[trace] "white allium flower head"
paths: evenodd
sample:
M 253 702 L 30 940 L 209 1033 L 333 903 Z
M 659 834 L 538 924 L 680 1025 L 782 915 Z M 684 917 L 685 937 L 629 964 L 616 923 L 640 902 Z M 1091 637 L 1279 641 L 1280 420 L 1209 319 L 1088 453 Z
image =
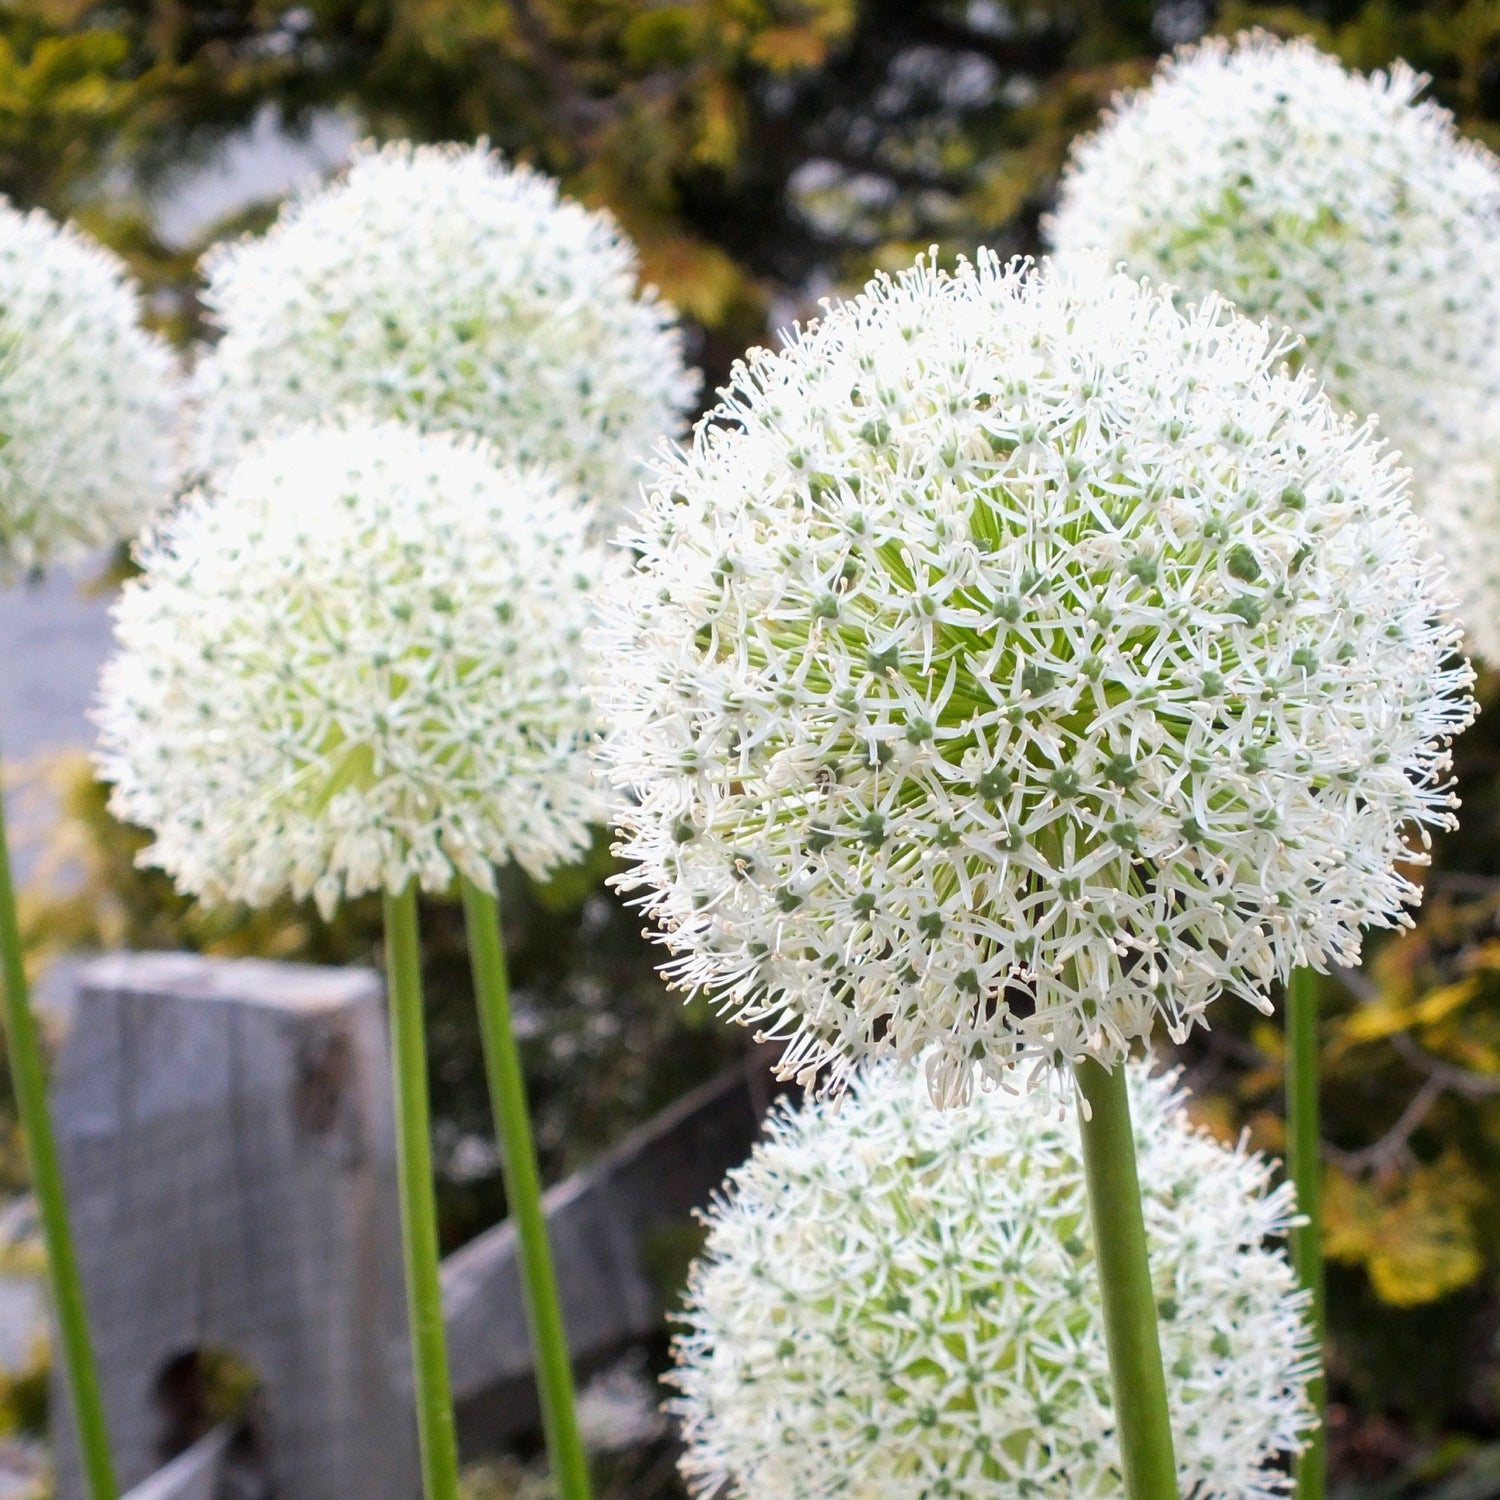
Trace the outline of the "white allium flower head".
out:
M 1076 1118 L 1041 1106 L 1040 1096 L 991 1091 L 965 1111 L 934 1111 L 912 1070 L 875 1064 L 836 1109 L 817 1104 L 772 1115 L 768 1136 L 709 1211 L 707 1247 L 690 1277 L 674 1376 L 686 1447 L 682 1470 L 695 1494 L 751 1500 L 1113 1500 L 1123 1493 L 1104 1327 Z M 1187 1122 L 1171 1079 L 1129 1065 L 1142 1197 L 1182 1494 L 1200 1500 L 1266 1500 L 1291 1488 L 1275 1461 L 1298 1450 L 1313 1420 L 1305 1389 L 1316 1363 L 1303 1294 L 1279 1245 L 1294 1211 L 1290 1185 L 1274 1186 L 1264 1160 L 1220 1145 Z
M 131 536 L 171 500 L 175 483 L 179 381 L 174 357 L 163 341 L 140 326 L 140 299 L 122 260 L 69 225 L 60 225 L 38 210 L 22 214 L 0 197 L 0 579 L 69 559 Z
M 397 145 L 361 148 L 341 179 L 289 202 L 268 234 L 217 247 L 205 259 L 207 306 L 224 335 L 198 368 L 199 460 L 206 468 L 225 463 L 270 426 L 328 415 L 352 405 L 434 429 L 466 430 L 493 442 L 509 460 L 552 466 L 608 517 L 632 502 L 644 472 L 638 458 L 663 435 L 676 432 L 697 391 L 671 311 L 651 291 L 638 289 L 636 252 L 612 218 L 561 196 L 557 182 L 527 167 L 508 164 L 485 147 Z
M 1356 75 L 1304 39 L 1288 42 L 1257 32 L 1190 45 L 1163 62 L 1152 86 L 1121 97 L 1096 133 L 1077 142 L 1048 231 L 1059 256 L 1093 249 L 1194 299 L 1217 290 L 1246 313 L 1297 333 L 1334 400 L 1360 417 L 1377 413 L 1386 434 L 1407 449 L 1460 391 L 1481 381 L 1490 402 L 1500 401 L 1500 261 L 1500 162 L 1486 148 L 1460 137 L 1450 113 L 1417 97 L 1427 81 L 1398 61 L 1387 74 Z
M 1403 472 L 1304 375 L 1289 375 L 1270 335 L 1211 296 L 1193 311 L 1100 264 L 1043 274 L 984 255 L 950 275 L 923 261 L 742 366 L 688 451 L 665 454 L 634 539 L 640 561 L 608 598 L 601 644 L 611 677 L 602 690 L 626 876 L 674 952 L 667 978 L 792 1041 L 781 1066 L 799 1076 L 885 1050 L 910 1060 L 929 1047 L 929 1082 L 939 1103 L 962 1099 L 975 1061 L 992 1084 L 1023 1054 L 1061 1068 L 1088 1054 L 1111 1067 L 1160 1014 L 1179 1037 L 1223 988 L 1266 1006 L 1265 989 L 1296 964 L 1354 963 L 1362 923 L 1395 923 L 1418 892 L 1396 863 L 1422 857 L 1413 835 L 1451 823 L 1447 739 L 1470 719 L 1469 677 L 1406 501 Z
M 344 425 L 296 429 L 252 448 L 140 549 L 144 575 L 126 586 L 115 613 L 120 650 L 103 674 L 100 765 L 116 815 L 155 833 L 143 860 L 167 869 L 183 889 L 209 900 L 265 904 L 283 893 L 315 897 L 326 915 L 344 898 L 383 888 L 396 894 L 412 879 L 438 892 L 460 871 L 489 887 L 492 867 L 512 858 L 536 876 L 586 849 L 604 808 L 587 760 L 594 732 L 581 637 L 604 559 L 584 538 L 584 510 L 545 473 L 502 465 L 476 440 L 353 419 Z

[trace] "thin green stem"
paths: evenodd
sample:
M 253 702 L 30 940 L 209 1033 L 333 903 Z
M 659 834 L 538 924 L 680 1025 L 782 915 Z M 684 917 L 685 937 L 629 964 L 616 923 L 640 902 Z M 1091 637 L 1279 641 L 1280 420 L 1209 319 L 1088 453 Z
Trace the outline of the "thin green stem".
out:
M 1293 1263 L 1302 1286 L 1311 1293 L 1311 1322 L 1321 1358 L 1325 1335 L 1324 1276 L 1321 1242 L 1320 1186 L 1321 1173 L 1318 1034 L 1318 982 L 1316 972 L 1306 968 L 1293 971 L 1286 990 L 1286 1102 L 1289 1174 L 1295 1186 L 1298 1212 L 1307 1221 L 1291 1230 L 1290 1240 Z M 1307 1390 L 1319 1422 L 1295 1466 L 1296 1500 L 1322 1500 L 1326 1486 L 1325 1415 L 1325 1381 L 1321 1369 Z
M 400 896 L 384 896 L 393 1075 L 398 1129 L 398 1169 L 408 1305 L 424 1492 L 428 1500 L 458 1500 L 458 1457 L 448 1369 L 440 1285 L 436 1207 L 431 1157 L 428 1091 L 416 891 L 410 883 Z
M 1157 1306 L 1150 1274 L 1124 1065 L 1108 1071 L 1089 1058 L 1076 1064 L 1076 1078 L 1090 1115 L 1080 1126 L 1113 1389 L 1127 1500 L 1180 1500 L 1157 1319 Z
M 34 1018 L 30 1009 L 3 812 L 0 798 L 0 960 L 3 964 L 4 1017 L 14 1095 L 25 1138 L 31 1175 L 47 1251 L 50 1280 L 85 1476 L 92 1500 L 116 1500 L 117 1492 L 106 1422 L 88 1326 L 85 1304 L 48 1108 L 45 1076 Z
M 496 899 L 464 877 L 460 880 L 484 1055 L 511 1219 L 515 1224 L 543 1418 L 556 1487 L 563 1500 L 589 1500 L 591 1487 L 587 1461 L 578 1428 L 569 1351 L 541 1199 L 541 1188 L 522 1070 L 514 1035 L 509 998 L 509 986 Z

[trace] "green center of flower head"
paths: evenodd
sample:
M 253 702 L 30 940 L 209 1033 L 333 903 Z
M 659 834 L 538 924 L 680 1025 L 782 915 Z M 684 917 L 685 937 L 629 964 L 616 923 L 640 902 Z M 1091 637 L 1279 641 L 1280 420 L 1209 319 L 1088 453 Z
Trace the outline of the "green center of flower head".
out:
M 497 680 L 521 649 L 507 629 L 515 613 L 510 599 L 483 600 L 481 608 L 497 628 L 485 638 L 488 658 L 475 652 L 473 632 L 483 632 L 484 619 L 459 622 L 456 615 L 477 613 L 465 595 L 461 563 L 444 556 L 443 540 L 435 534 L 429 545 L 397 544 L 390 514 L 373 516 L 357 545 L 382 563 L 379 575 L 358 590 L 297 574 L 286 579 L 279 634 L 310 642 L 300 675 L 281 668 L 287 741 L 302 767 L 277 797 L 278 804 L 314 818 L 324 815 L 336 797 L 347 792 L 366 800 L 386 783 L 403 800 L 434 806 L 431 792 L 414 780 L 409 756 L 391 755 L 404 742 L 423 747 L 420 778 L 473 780 L 483 757 L 480 735 L 464 728 L 466 699 Z M 351 511 L 363 502 L 353 493 L 343 502 Z
M 763 1332 L 751 1343 L 725 1338 L 722 1356 L 736 1361 L 747 1394 L 761 1387 L 792 1420 L 803 1405 L 824 1410 L 800 1434 L 819 1453 L 812 1468 L 843 1447 L 858 1477 L 928 1482 L 922 1494 L 954 1494 L 953 1482 L 931 1489 L 933 1469 L 959 1479 L 958 1493 L 1015 1479 L 1035 1467 L 1040 1454 L 1075 1437 L 1059 1419 L 1109 1402 L 1108 1384 L 1090 1343 L 1097 1337 L 1096 1274 L 1089 1245 L 1083 1180 L 1058 1122 L 1031 1139 L 997 1140 L 993 1122 L 981 1110 L 927 1133 L 920 1129 L 911 1087 L 884 1080 L 876 1087 L 886 1098 L 874 1117 L 855 1124 L 842 1160 L 816 1147 L 793 1166 L 783 1152 L 770 1152 L 771 1184 L 800 1203 L 801 1217 L 777 1209 L 753 1229 L 756 1251 L 747 1264 L 732 1211 L 720 1264 L 696 1290 L 712 1315 L 724 1317 L 731 1284 L 748 1271 Z M 1097 1442 L 1086 1439 L 1065 1460 L 1085 1494 L 1104 1467 Z M 831 1281 L 829 1225 L 836 1220 L 847 1258 L 835 1285 Z M 997 1208 L 994 1182 L 1008 1177 L 1007 1197 L 1027 1203 Z M 863 1136 L 890 1135 L 878 1157 Z
M 1155 277 L 1184 286 L 1183 296 L 1192 299 L 1217 289 L 1248 317 L 1271 319 L 1274 325 L 1292 327 L 1299 337 L 1286 352 L 1287 363 L 1296 370 L 1308 357 L 1328 375 L 1347 381 L 1354 371 L 1338 357 L 1338 332 L 1315 285 L 1360 251 L 1350 228 L 1329 205 L 1316 206 L 1310 215 L 1272 207 L 1261 209 L 1246 200 L 1243 186 L 1225 186 L 1220 203 L 1186 222 L 1155 223 L 1139 235 L 1128 260 Z
M 951 1427 L 950 1437 L 969 1438 L 980 1478 L 999 1479 L 1045 1436 L 1057 1398 L 1078 1400 L 1080 1380 L 1107 1395 L 1070 1351 L 1090 1324 L 1095 1273 L 1087 1236 L 1088 1212 L 1077 1173 L 1055 1178 L 1044 1171 L 1029 1185 L 1045 1230 L 1019 1222 L 1008 1224 L 988 1266 L 995 1277 L 975 1276 L 973 1263 L 964 1263 L 944 1221 L 954 1208 L 954 1161 L 946 1149 L 907 1149 L 874 1166 L 849 1199 L 850 1238 L 869 1247 L 889 1242 L 888 1253 L 863 1266 L 844 1308 L 831 1298 L 821 1301 L 821 1312 L 848 1317 L 850 1343 L 865 1345 L 895 1407 L 891 1435 L 911 1437 L 920 1428 Z M 1037 1403 L 1036 1424 L 987 1439 L 969 1430 L 985 1380 L 1019 1380 Z M 951 1150 L 969 1153 L 968 1212 L 979 1218 L 985 1181 L 1000 1173 L 1017 1171 L 1014 1156 L 999 1153 L 983 1128 L 957 1132 Z M 1045 1310 L 1015 1305 L 1030 1292 L 1028 1259 L 1045 1255 L 1059 1296 Z M 779 1359 L 796 1361 L 797 1310 L 782 1303 L 768 1308 L 768 1324 L 788 1337 L 776 1347 Z M 842 1196 L 835 1176 L 821 1183 L 832 1207 Z M 893 1359 L 891 1343 L 902 1349 Z
M 695 642 L 704 662 L 746 671 L 756 699 L 729 705 L 733 719 L 753 724 L 753 751 L 740 724 L 726 729 L 725 752 L 766 768 L 808 746 L 807 714 L 817 719 L 815 787 L 764 802 L 765 821 L 799 834 L 811 855 L 830 839 L 876 849 L 901 838 L 897 861 L 911 861 L 931 843 L 956 852 L 929 871 L 936 906 L 981 872 L 995 846 L 965 860 L 979 829 L 1004 853 L 1042 852 L 1059 892 L 1103 861 L 1115 888 L 1141 890 L 1151 877 L 1134 858 L 1147 820 L 1160 837 L 1162 783 L 1169 778 L 1198 859 L 1242 831 L 1247 813 L 1274 829 L 1277 811 L 1249 779 L 1194 751 L 1215 728 L 1246 774 L 1264 770 L 1284 746 L 1286 697 L 1300 698 L 1326 652 L 1346 664 L 1357 649 L 1308 635 L 1287 645 L 1286 624 L 1322 523 L 1304 528 L 1305 497 L 1288 465 L 1266 476 L 1271 494 L 1236 484 L 1237 451 L 1253 445 L 1251 434 L 1228 419 L 1211 437 L 1204 474 L 1131 472 L 1142 434 L 1091 410 L 1084 362 L 1040 356 L 1025 379 L 977 369 L 960 411 L 941 412 L 924 392 L 855 384 L 849 394 L 854 441 L 824 450 L 838 465 L 817 471 L 794 449 L 780 500 L 790 514 L 789 540 L 763 539 L 780 575 L 774 603 L 752 621 L 732 549 L 717 561 Z M 895 485 L 893 513 L 881 516 L 865 497 Z M 1329 764 L 1307 766 L 1311 786 L 1328 787 L 1338 774 Z M 1367 546 L 1357 563 L 1373 573 L 1381 559 Z M 866 801 L 840 795 L 848 783 L 875 793 Z M 1343 507 L 1343 494 L 1325 490 L 1324 506 Z M 782 888 L 782 904 L 799 895 L 794 881 Z M 736 832 L 758 832 L 753 815 Z
M 1389 871 L 1408 819 L 1443 818 L 1433 780 L 1461 677 L 1442 673 L 1453 635 L 1439 624 L 1392 468 L 1305 383 L 1274 372 L 1266 333 L 1211 304 L 1189 316 L 1122 276 L 1028 277 L 985 260 L 950 279 L 923 267 L 839 310 L 785 351 L 745 369 L 713 428 L 664 480 L 648 511 L 627 599 L 612 749 L 617 779 L 634 790 L 625 849 L 680 955 L 670 973 L 797 1032 L 792 1064 L 944 1042 L 937 1071 L 960 1087 L 972 1060 L 996 1070 L 1032 1046 L 1060 1065 L 1091 1048 L 1112 1059 L 1159 1014 L 1183 1027 L 1223 985 L 1254 996 L 1274 974 L 1320 948 L 1349 952 L 1354 925 L 1390 913 L 1409 889 Z
M 340 746 L 343 742 L 342 731 L 331 730 L 318 760 L 311 763 L 316 767 L 322 783 L 309 799 L 306 810 L 314 816 L 325 812 L 333 798 L 343 791 L 369 792 L 378 779 L 374 747 L 366 743 L 357 743 Z

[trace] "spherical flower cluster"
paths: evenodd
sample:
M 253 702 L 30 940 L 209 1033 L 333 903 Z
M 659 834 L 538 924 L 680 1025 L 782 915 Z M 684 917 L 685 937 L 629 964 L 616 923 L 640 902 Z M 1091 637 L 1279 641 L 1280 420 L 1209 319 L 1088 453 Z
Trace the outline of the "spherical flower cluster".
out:
M 1355 961 L 1362 923 L 1392 923 L 1417 892 L 1395 864 L 1419 856 L 1408 836 L 1450 822 L 1446 740 L 1471 717 L 1468 682 L 1394 464 L 1304 376 L 1288 375 L 1267 333 L 1212 298 L 1184 314 L 1166 296 L 1099 266 L 1043 275 L 984 256 L 948 275 L 923 262 L 735 371 L 722 405 L 688 450 L 666 457 L 634 538 L 640 559 L 606 605 L 604 709 L 627 875 L 676 955 L 663 972 L 791 1042 L 781 1066 L 802 1076 L 874 1051 L 929 1052 L 929 1080 L 940 1103 L 963 1098 L 976 1060 L 992 1083 L 1024 1052 L 1061 1068 L 1088 1054 L 1110 1066 L 1162 1016 L 1179 1036 L 1224 987 L 1264 1006 L 1265 988 L 1295 965 Z
M 1028 1097 L 994 1090 L 964 1112 L 933 1111 L 911 1070 L 876 1065 L 835 1111 L 819 1104 L 773 1116 L 768 1138 L 730 1179 L 726 1197 L 709 1210 L 707 1247 L 690 1280 L 674 1379 L 686 1443 L 683 1471 L 695 1493 L 755 1500 L 1022 1500 L 1111 1500 L 1123 1493 L 1104 1326 L 1076 1122 Z M 1282 1251 L 1266 1241 L 1285 1232 L 1294 1204 L 1261 1159 L 1224 1148 L 1188 1124 L 1169 1080 L 1132 1065 L 1130 1075 L 1141 1186 L 1182 1493 L 1198 1500 L 1262 1500 L 1290 1489 L 1275 1460 L 1298 1449 L 1313 1420 L 1305 1390 L 1315 1362 L 1302 1293 Z
M 1165 60 L 1152 87 L 1122 98 L 1098 132 L 1076 145 L 1049 234 L 1060 255 L 1092 248 L 1193 298 L 1217 290 L 1248 314 L 1298 333 L 1334 400 L 1360 417 L 1374 413 L 1396 445 L 1409 449 L 1463 388 L 1482 383 L 1488 403 L 1500 400 L 1500 270 L 1493 251 L 1500 234 L 1500 162 L 1485 148 L 1460 138 L 1447 111 L 1416 98 L 1426 81 L 1402 64 L 1367 78 L 1351 73 L 1305 40 L 1285 42 L 1255 32 L 1230 43 L 1213 38 Z
M 493 866 L 513 857 L 534 875 L 585 849 L 603 808 L 588 765 L 593 719 L 583 680 L 581 637 L 603 559 L 584 539 L 582 509 L 544 473 L 503 466 L 471 439 L 418 433 L 402 424 L 351 422 L 343 427 L 298 429 L 258 445 L 168 522 L 140 553 L 145 576 L 127 586 L 116 610 L 120 650 L 103 675 L 100 764 L 116 814 L 155 833 L 144 859 L 167 869 L 184 889 L 207 899 L 264 904 L 284 893 L 315 896 L 326 915 L 345 897 L 380 888 L 397 893 L 412 879 L 440 891 L 460 872 L 488 887 Z
M 359 152 L 342 180 L 290 203 L 266 236 L 218 247 L 205 259 L 207 305 L 224 336 L 199 367 L 200 460 L 207 468 L 225 462 L 275 423 L 324 417 L 351 405 L 433 429 L 462 430 L 489 439 L 511 461 L 548 464 L 609 515 L 634 499 L 642 474 L 638 456 L 679 424 L 696 391 L 669 308 L 637 286 L 636 253 L 610 217 L 561 197 L 555 181 L 528 168 L 507 165 L 484 147 L 412 147 L 405 143 Z
M 57 224 L 38 210 L 22 214 L 0 199 L 0 580 L 130 537 L 171 499 L 175 480 L 178 382 L 172 355 L 163 342 L 140 326 L 140 303 L 123 261 L 70 226 Z

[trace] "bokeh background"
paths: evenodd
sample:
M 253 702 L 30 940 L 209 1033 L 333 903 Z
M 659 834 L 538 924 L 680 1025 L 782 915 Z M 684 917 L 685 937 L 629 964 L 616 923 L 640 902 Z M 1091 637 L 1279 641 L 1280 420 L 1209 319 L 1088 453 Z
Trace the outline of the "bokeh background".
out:
M 152 320 L 183 345 L 204 334 L 194 264 L 211 240 L 261 229 L 294 179 L 336 167 L 359 137 L 488 141 L 561 177 L 574 195 L 612 210 L 640 245 L 646 275 L 682 310 L 711 389 L 738 355 L 863 278 L 937 243 L 946 257 L 983 245 L 1032 254 L 1070 142 L 1120 88 L 1146 81 L 1161 53 L 1204 34 L 1256 26 L 1310 37 L 1360 70 L 1407 59 L 1470 135 L 1500 149 L 1500 2 L 1218 6 L 1195 0 L 1003 4 L 1000 0 L 320 0 L 311 4 L 13 0 L 0 11 L 0 191 L 79 221 L 126 256 L 148 289 Z M 1481 679 L 1485 715 L 1458 748 L 1464 829 L 1439 843 L 1415 930 L 1372 941 L 1364 969 L 1325 980 L 1326 1227 L 1332 1326 L 1331 1457 L 1342 1500 L 1478 1500 L 1500 1494 L 1500 710 L 1500 679 Z M 0 597 L 8 796 L 26 828 L 24 918 L 36 965 L 104 946 L 179 947 L 338 962 L 377 963 L 378 910 L 354 904 L 329 928 L 309 909 L 205 913 L 132 864 L 143 837 L 112 822 L 88 774 L 84 712 L 112 585 L 129 562 L 104 557 L 93 575 Z M 509 871 L 503 900 L 546 1172 L 555 1180 L 741 1054 L 748 1037 L 661 990 L 638 922 L 604 887 L 612 862 L 602 834 L 591 861 L 540 889 Z M 444 1243 L 451 1248 L 503 1214 L 457 911 L 437 903 L 426 919 Z M 1279 1024 L 1223 1001 L 1211 1032 L 1180 1052 L 1204 1124 L 1275 1153 L 1282 1146 Z M 619 1496 L 676 1495 L 669 1438 L 647 1427 L 608 1481 Z M 39 1353 L 0 1376 L 0 1430 L 25 1434 L 42 1416 Z M 538 1484 L 523 1452 L 472 1479 L 476 1495 L 527 1493 Z M 12 1123 L 0 1129 L 0 1186 L 25 1191 Z

